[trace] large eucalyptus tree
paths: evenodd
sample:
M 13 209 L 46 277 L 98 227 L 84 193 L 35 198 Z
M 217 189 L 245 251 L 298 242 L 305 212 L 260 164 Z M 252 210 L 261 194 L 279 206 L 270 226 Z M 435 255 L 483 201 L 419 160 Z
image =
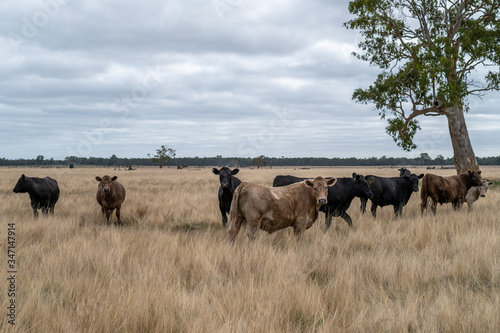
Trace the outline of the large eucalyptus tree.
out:
M 478 164 L 470 141 L 464 114 L 469 111 L 468 101 L 471 96 L 483 96 L 485 92 L 500 89 L 500 41 L 499 0 L 471 1 L 415 0 L 357 0 L 349 2 L 349 11 L 356 17 L 344 24 L 346 28 L 359 30 L 364 38 L 359 44 L 360 52 L 353 54 L 358 58 L 382 69 L 375 82 L 366 89 L 357 88 L 353 94 L 354 101 L 368 104 L 373 102 L 382 119 L 388 120 L 387 132 L 402 149 L 408 151 L 415 149 L 414 136 L 419 129 L 418 116 L 446 116 L 454 154 L 455 165 L 458 173 L 471 169 L 478 170 Z M 477 79 L 478 73 L 483 73 L 484 77 Z

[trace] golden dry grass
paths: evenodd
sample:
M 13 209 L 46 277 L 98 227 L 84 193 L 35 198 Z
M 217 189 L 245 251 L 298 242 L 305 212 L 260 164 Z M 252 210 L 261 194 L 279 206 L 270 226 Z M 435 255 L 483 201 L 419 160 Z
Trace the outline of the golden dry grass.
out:
M 5 267 L 7 263 L 7 223 L 15 223 L 17 269 L 16 292 L 17 315 L 15 328 L 7 323 L 7 288 L 2 288 L 0 303 L 3 310 L 0 323 L 2 332 L 402 332 L 500 332 L 500 235 L 499 212 L 500 192 L 493 188 L 475 204 L 475 212 L 454 212 L 449 205 L 439 206 L 436 216 L 419 214 L 419 194 L 414 194 L 400 219 L 395 218 L 391 207 L 382 208 L 375 220 L 368 214 L 361 215 L 357 197 L 349 210 L 357 230 L 351 230 L 343 220 L 336 218 L 331 228 L 325 232 L 324 215 L 297 241 L 290 228 L 270 235 L 261 231 L 256 242 L 249 242 L 243 227 L 234 245 L 229 243 L 221 222 L 217 198 L 218 179 L 209 169 L 185 170 L 141 168 L 135 171 L 115 171 L 111 169 L 0 169 L 0 214 L 2 222 L 1 244 Z M 33 220 L 28 194 L 15 194 L 11 191 L 22 172 L 29 176 L 50 176 L 58 180 L 62 192 L 53 216 Z M 127 196 L 122 209 L 123 227 L 107 226 L 95 198 L 97 183 L 94 176 L 117 175 L 126 188 Z M 301 170 L 275 169 L 269 170 L 241 169 L 239 176 L 241 180 L 270 185 L 276 174 L 291 174 L 299 176 L 349 176 L 353 172 L 386 176 L 399 174 L 395 169 L 338 168 Z M 483 178 L 500 180 L 500 168 L 483 168 Z M 452 170 L 432 170 L 438 174 L 452 174 Z M 3 287 L 7 285 L 5 269 L 1 278 Z M 428 170 L 411 170 L 423 174 Z

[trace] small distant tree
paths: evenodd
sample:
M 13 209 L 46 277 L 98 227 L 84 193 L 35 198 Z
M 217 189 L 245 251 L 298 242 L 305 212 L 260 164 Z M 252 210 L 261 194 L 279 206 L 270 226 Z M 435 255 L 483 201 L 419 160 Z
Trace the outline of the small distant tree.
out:
M 436 163 L 440 164 L 438 165 L 443 165 L 444 160 L 444 156 L 440 154 L 435 158 Z
M 262 166 L 266 166 L 267 162 L 265 160 L 265 156 L 263 155 L 261 155 L 252 159 L 252 163 L 258 167 L 256 168 L 260 168 Z
M 424 152 L 425 153 L 421 153 L 420 156 L 420 157 L 422 161 L 422 165 L 425 165 L 425 162 L 431 160 L 430 156 L 429 154 Z
M 118 163 L 118 158 L 114 153 L 109 159 L 109 165 L 112 166 L 116 166 Z
M 44 156 L 42 155 L 38 155 L 36 158 L 36 162 L 37 166 L 41 166 L 42 165 L 44 160 Z
M 170 159 L 175 158 L 176 154 L 176 151 L 168 146 L 162 145 L 160 149 L 156 149 L 156 154 L 152 157 L 152 162 L 157 163 L 159 163 L 159 168 L 162 168 Z

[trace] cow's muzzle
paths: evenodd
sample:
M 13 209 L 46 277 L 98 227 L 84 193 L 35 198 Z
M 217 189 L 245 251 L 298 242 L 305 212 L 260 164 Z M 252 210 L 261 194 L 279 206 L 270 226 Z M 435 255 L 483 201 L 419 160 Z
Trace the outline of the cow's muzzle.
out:
M 487 195 L 483 194 L 480 194 L 480 197 L 485 197 Z
M 104 188 L 103 190 L 104 192 L 108 192 L 111 190 L 108 188 Z
M 318 204 L 321 204 L 322 205 L 327 203 L 327 199 L 325 198 L 322 198 L 318 199 Z

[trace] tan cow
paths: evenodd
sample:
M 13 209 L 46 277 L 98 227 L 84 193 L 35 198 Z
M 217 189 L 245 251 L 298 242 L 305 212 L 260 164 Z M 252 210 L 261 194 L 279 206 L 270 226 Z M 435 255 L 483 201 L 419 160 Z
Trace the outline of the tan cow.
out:
M 326 180 L 322 177 L 318 177 L 313 180 L 307 180 L 284 187 L 270 187 L 244 182 L 238 186 L 234 194 L 231 206 L 228 232 L 230 240 L 234 241 L 244 220 L 248 223 L 248 236 L 251 240 L 255 239 L 258 230 L 261 229 L 271 233 L 291 226 L 298 237 L 303 231 L 311 227 L 317 218 L 320 206 L 327 203 L 328 187 L 336 183 L 336 178 Z
M 469 208 L 469 211 L 473 211 L 473 203 L 479 199 L 479 197 L 485 197 L 488 187 L 489 186 L 493 184 L 493 182 L 489 182 L 485 180 L 482 180 L 481 185 L 482 186 L 476 186 L 472 187 L 469 189 L 465 198 Z
M 427 209 L 428 202 L 431 202 L 431 208 L 433 213 L 435 214 L 437 204 L 452 203 L 454 209 L 459 210 L 469 189 L 474 186 L 480 186 L 482 180 L 480 175 L 482 171 L 469 171 L 463 174 L 445 177 L 427 173 L 422 179 L 421 192 L 421 213 L 423 214 L 425 209 Z M 431 201 L 427 201 L 430 197 Z
M 94 177 L 99 183 L 97 192 L 96 197 L 97 201 L 101 207 L 102 213 L 106 213 L 107 224 L 109 225 L 110 221 L 109 220 L 113 210 L 116 209 L 117 224 L 120 225 L 121 223 L 120 216 L 120 212 L 121 206 L 125 199 L 126 194 L 124 186 L 116 180 L 117 176 L 111 177 L 107 175 L 101 177 Z

